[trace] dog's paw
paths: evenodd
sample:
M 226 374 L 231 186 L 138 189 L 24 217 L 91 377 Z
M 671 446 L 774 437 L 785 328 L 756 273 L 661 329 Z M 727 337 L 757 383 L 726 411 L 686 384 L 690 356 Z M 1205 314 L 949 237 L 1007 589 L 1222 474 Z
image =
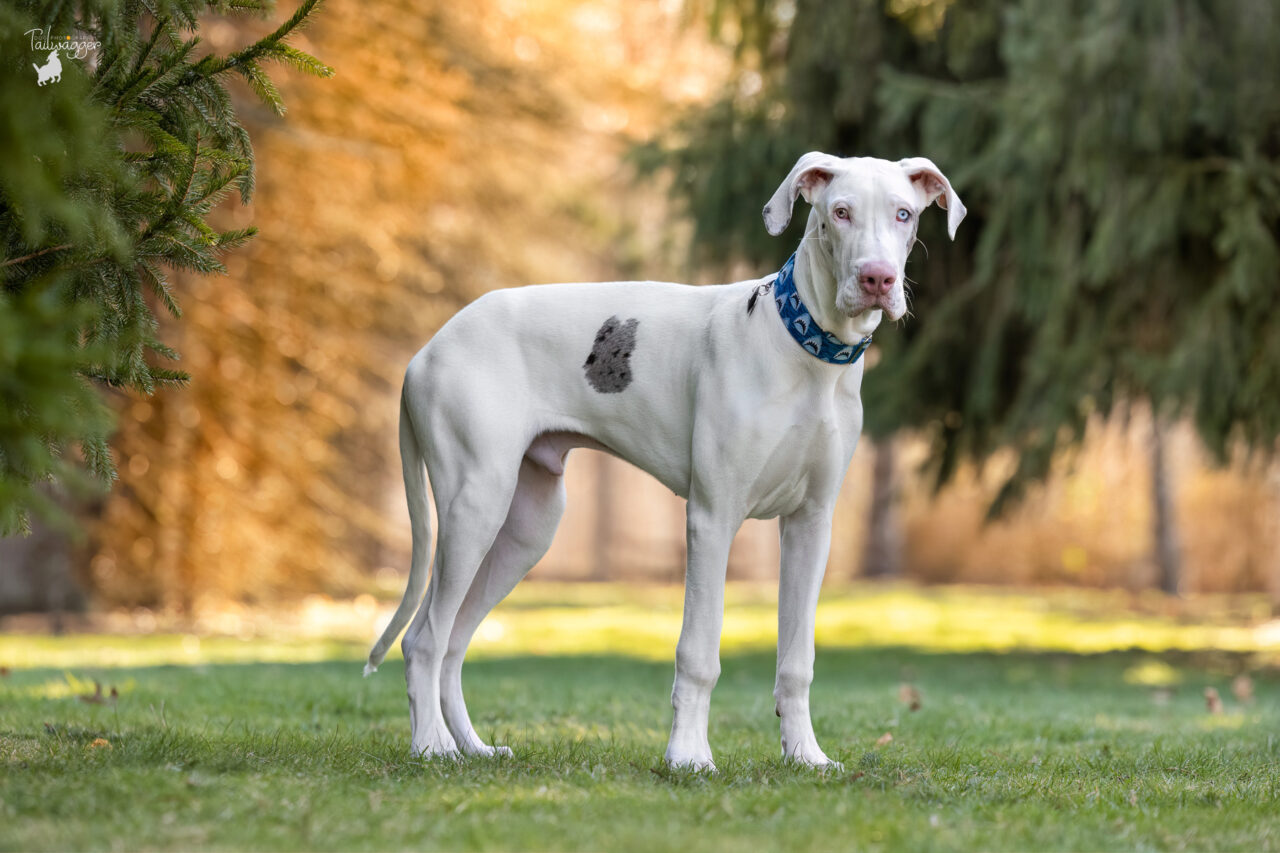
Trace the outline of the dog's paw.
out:
M 783 760 L 817 770 L 841 770 L 843 765 L 831 760 L 815 742 L 799 744 L 795 749 L 789 750 L 784 746 L 783 753 Z
M 457 759 L 461 754 L 453 737 L 443 725 L 428 727 L 424 732 L 415 732 L 412 744 L 412 752 L 415 757 L 428 759 L 437 757 Z
M 674 769 L 713 773 L 717 770 L 709 751 L 673 749 L 669 748 L 664 756 L 664 760 L 670 768 Z
M 455 747 L 439 746 L 432 745 L 424 748 L 413 747 L 412 753 L 415 758 L 426 760 L 441 759 L 446 759 L 454 761 L 459 761 L 464 757 L 462 752 Z
M 509 747 L 503 746 L 493 746 L 481 743 L 473 744 L 467 748 L 466 753 L 470 756 L 480 758 L 496 758 L 503 759 L 513 757 L 513 752 Z

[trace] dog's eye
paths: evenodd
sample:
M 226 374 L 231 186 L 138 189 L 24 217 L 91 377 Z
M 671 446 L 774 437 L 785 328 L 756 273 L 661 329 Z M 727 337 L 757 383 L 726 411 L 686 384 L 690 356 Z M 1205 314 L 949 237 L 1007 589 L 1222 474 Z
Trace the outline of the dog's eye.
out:
M 909 210 L 902 208 L 897 211 L 896 219 L 900 222 L 906 222 L 910 220 L 911 214 Z
M 850 217 L 848 209 L 843 207 L 839 207 L 834 210 L 834 217 L 843 221 L 848 221 Z

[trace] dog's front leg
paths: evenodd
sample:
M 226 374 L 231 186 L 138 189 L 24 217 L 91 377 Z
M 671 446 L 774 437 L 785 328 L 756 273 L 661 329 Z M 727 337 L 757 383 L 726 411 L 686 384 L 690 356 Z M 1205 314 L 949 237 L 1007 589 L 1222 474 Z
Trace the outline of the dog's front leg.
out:
M 812 728 L 809 704 L 809 693 L 815 657 L 815 612 L 829 551 L 831 532 L 831 507 L 805 509 L 781 520 L 781 562 L 779 591 L 778 650 L 775 692 L 776 712 L 781 719 L 781 744 L 783 758 L 818 767 L 833 764 L 819 746 Z
M 727 518 L 690 499 L 687 512 L 687 567 L 683 623 L 676 654 L 676 671 L 672 697 L 674 713 L 672 730 L 665 757 L 670 765 L 701 770 L 715 770 L 708 738 L 709 698 L 720 674 L 719 649 L 724 607 L 724 589 L 729 548 L 741 520 Z

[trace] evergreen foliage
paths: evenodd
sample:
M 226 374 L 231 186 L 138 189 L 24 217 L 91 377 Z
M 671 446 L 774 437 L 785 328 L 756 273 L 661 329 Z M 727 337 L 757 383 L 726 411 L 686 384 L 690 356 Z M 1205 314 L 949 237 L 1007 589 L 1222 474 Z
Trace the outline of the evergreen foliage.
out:
M 157 309 L 176 318 L 181 314 L 169 272 L 223 273 L 222 255 L 251 239 L 254 229 L 217 230 L 208 223 L 209 213 L 233 190 L 246 203 L 254 187 L 253 150 L 227 91 L 227 79 L 238 75 L 278 115 L 285 109 L 263 65 L 279 61 L 311 74 L 329 77 L 331 69 L 285 41 L 311 16 L 320 0 L 307 0 L 271 34 L 225 57 L 201 51 L 199 33 L 201 14 L 268 10 L 259 0 L 164 0 L 69 3 L 48 0 L 4 5 L 0 15 L 0 534 L 24 527 L 28 509 L 51 516 L 53 509 L 37 487 L 42 481 L 87 482 L 72 458 L 77 447 L 91 472 L 104 481 L 115 475 L 106 442 L 112 423 L 101 392 L 108 387 L 146 394 L 187 377 L 167 364 L 179 356 L 159 339 Z M 31 65 L 44 62 L 47 52 L 32 51 L 32 30 L 101 44 L 83 61 L 62 50 L 62 79 L 39 87 Z
M 1019 463 L 995 501 L 995 511 L 1048 471 L 1055 450 L 1080 440 L 1089 416 L 1145 399 L 1164 417 L 1190 413 L 1205 444 L 1222 458 L 1236 443 L 1270 453 L 1280 432 L 1280 94 L 1280 11 L 1267 2 L 1179 0 L 1159 4 L 1034 0 L 906 4 L 836 0 L 723 0 L 714 6 L 718 20 L 767 18 L 773 26 L 741 25 L 739 31 L 763 40 L 741 54 L 745 80 L 758 73 L 763 84 L 737 88 L 708 111 L 686 118 L 666 142 L 639 152 L 645 166 L 674 165 L 677 191 L 697 221 L 695 245 L 710 259 L 743 258 L 776 265 L 794 247 L 800 225 L 778 242 L 763 238 L 758 209 L 799 154 L 812 149 L 889 158 L 928 155 L 946 170 L 971 211 L 955 244 L 946 242 L 941 216 L 926 218 L 911 264 L 913 317 L 900 329 L 876 337 L 887 358 L 865 378 L 868 426 L 872 433 L 921 428 L 932 442 L 932 472 L 941 485 L 964 459 L 983 461 L 999 448 L 1013 447 Z

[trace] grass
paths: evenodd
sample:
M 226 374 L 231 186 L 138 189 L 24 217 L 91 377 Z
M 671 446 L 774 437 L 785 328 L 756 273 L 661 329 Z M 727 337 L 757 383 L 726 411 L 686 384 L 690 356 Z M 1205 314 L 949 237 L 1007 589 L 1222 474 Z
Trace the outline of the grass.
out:
M 1239 635 L 1233 653 L 1178 650 L 1161 639 L 1177 618 L 1083 609 L 1076 597 L 1005 596 L 1005 618 L 985 623 L 965 616 L 984 593 L 885 591 L 906 631 L 914 613 L 934 614 L 919 624 L 965 625 L 963 641 L 942 641 L 951 631 L 917 626 L 920 643 L 882 642 L 852 648 L 828 641 L 819 654 L 813 700 L 815 727 L 827 752 L 844 763 L 843 772 L 816 774 L 780 762 L 771 693 L 773 662 L 755 612 L 765 604 L 736 592 L 710 732 L 720 771 L 712 776 L 670 772 L 659 763 L 667 732 L 674 632 L 665 625 L 673 599 L 603 589 L 533 590 L 504 608 L 465 673 L 469 702 L 479 731 L 515 748 L 514 759 L 492 762 L 421 761 L 410 758 L 402 666 L 391 660 L 370 680 L 358 678 L 362 643 L 308 644 L 292 640 L 165 637 L 132 638 L 140 657 L 126 665 L 128 637 L 0 637 L 0 664 L 14 667 L 0 684 L 0 849 L 787 849 L 1280 850 L 1280 687 L 1267 632 Z M 822 611 L 828 631 L 861 607 L 836 593 Z M 1007 650 L 1010 624 L 1046 640 L 1039 651 Z M 1231 677 L 1253 669 L 1255 702 L 1233 699 Z M 1129 645 L 1163 650 L 1099 651 L 1118 623 Z M 921 690 L 924 706 L 911 713 L 897 696 L 904 680 Z M 84 703 L 95 679 L 120 694 L 115 702 Z M 1180 625 L 1193 636 L 1230 627 L 1207 619 Z M 1206 711 L 1205 686 L 1225 697 L 1223 714 Z M 522 642 L 557 654 L 516 654 Z M 1003 652 L 982 650 L 983 630 Z M 654 613 L 651 624 L 617 615 Z

